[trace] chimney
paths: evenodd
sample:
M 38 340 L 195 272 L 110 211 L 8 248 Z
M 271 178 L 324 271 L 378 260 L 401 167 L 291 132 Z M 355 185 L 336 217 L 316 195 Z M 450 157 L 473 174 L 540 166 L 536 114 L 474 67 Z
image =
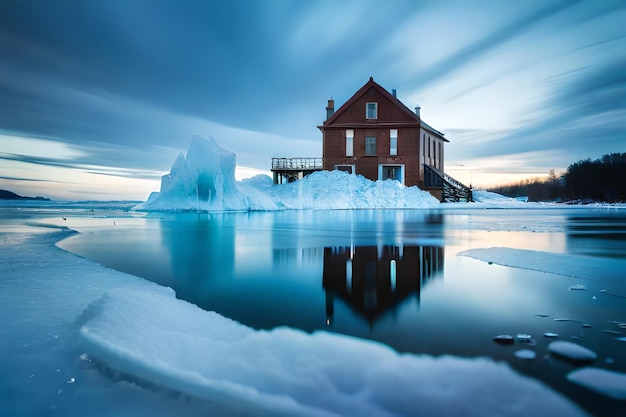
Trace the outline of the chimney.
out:
M 392 89 L 392 94 L 394 98 L 397 98 L 397 93 L 396 89 Z
M 420 109 L 422 109 L 418 106 L 416 106 L 415 109 L 415 113 L 418 117 L 422 117 L 420 115 Z
M 326 120 L 328 120 L 334 113 L 334 101 L 333 99 L 329 99 L 328 102 L 328 104 L 326 108 Z

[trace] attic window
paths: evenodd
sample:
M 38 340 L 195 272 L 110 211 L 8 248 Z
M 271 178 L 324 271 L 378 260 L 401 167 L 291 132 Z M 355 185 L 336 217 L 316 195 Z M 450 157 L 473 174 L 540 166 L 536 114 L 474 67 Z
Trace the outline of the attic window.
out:
M 377 107 L 378 103 L 376 102 L 367 102 L 366 105 L 366 119 L 377 119 Z

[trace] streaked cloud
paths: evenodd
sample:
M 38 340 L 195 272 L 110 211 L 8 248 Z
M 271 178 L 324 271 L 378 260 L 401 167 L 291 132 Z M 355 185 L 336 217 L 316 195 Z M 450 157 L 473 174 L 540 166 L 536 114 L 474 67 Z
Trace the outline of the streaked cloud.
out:
M 0 189 L 12 178 L 23 178 L 46 194 L 44 177 L 50 177 L 49 196 L 59 196 L 53 183 L 84 192 L 91 181 L 98 185 L 102 198 L 111 198 L 119 187 L 103 187 L 108 182 L 142 180 L 134 198 L 145 198 L 144 184 L 157 188 L 159 174 L 167 171 L 178 153 L 185 150 L 193 134 L 210 137 L 237 154 L 240 166 L 266 172 L 273 156 L 321 156 L 321 134 L 316 128 L 324 119 L 326 100 L 332 96 L 340 105 L 372 76 L 387 89 L 397 89 L 399 98 L 410 107 L 420 104 L 425 121 L 447 134 L 446 160 L 448 167 L 472 165 L 473 176 L 487 184 L 495 171 L 515 166 L 515 175 L 531 175 L 554 168 L 559 170 L 580 159 L 624 150 L 625 91 L 626 3 L 619 1 L 532 0 L 514 3 L 495 0 L 391 1 L 214 1 L 135 0 L 40 2 L 9 0 L 0 4 Z M 72 182 L 59 173 L 69 171 Z

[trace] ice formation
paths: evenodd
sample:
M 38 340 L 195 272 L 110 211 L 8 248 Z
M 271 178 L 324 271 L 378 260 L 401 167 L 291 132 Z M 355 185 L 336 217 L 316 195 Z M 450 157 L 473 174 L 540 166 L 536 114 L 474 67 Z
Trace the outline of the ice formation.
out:
M 626 270 L 626 261 L 619 259 L 607 259 L 588 256 L 577 255 L 501 247 L 493 247 L 491 248 L 479 248 L 462 251 L 458 255 L 474 258 L 485 262 L 489 262 L 505 266 L 545 272 L 560 275 L 596 280 L 600 277 L 604 281 L 620 282 L 622 275 L 621 271 Z
M 382 344 L 325 332 L 308 333 L 288 328 L 279 328 L 269 331 L 257 331 L 212 312 L 204 311 L 189 303 L 176 299 L 172 291 L 148 287 L 144 290 L 118 289 L 110 291 L 90 306 L 83 316 L 79 344 L 89 356 L 115 370 L 158 386 L 234 408 L 235 413 L 253 410 L 256 416 L 326 416 L 373 415 L 379 416 L 448 415 L 486 416 L 491 415 L 582 415 L 578 407 L 537 381 L 518 375 L 507 366 L 484 358 L 468 359 L 447 356 L 438 358 L 398 353 Z
M 515 352 L 515 356 L 518 358 L 525 360 L 532 360 L 536 358 L 536 352 L 532 350 L 528 349 L 523 349 Z
M 407 187 L 394 180 L 376 181 L 371 181 L 360 175 L 355 175 L 336 170 L 338 171 L 323 171 L 315 172 L 301 180 L 291 183 L 265 188 L 274 201 L 280 208 L 291 209 L 385 209 L 425 208 L 435 207 L 441 204 L 432 195 L 415 186 Z
M 560 356 L 564 357 L 573 361 L 592 361 L 597 358 L 597 354 L 594 352 L 578 344 L 570 342 L 564 341 L 554 341 L 549 344 L 548 348 L 550 352 Z
M 186 158 L 181 152 L 174 162 L 169 173 L 162 177 L 160 192 L 151 194 L 147 201 L 135 207 L 136 210 L 180 210 L 225 211 L 268 210 L 277 209 L 272 201 L 255 189 L 235 180 L 236 155 L 231 152 L 220 147 L 214 139 L 205 139 L 198 136 L 194 136 L 189 147 Z
M 626 400 L 626 374 L 594 367 L 588 367 L 576 370 L 569 373 L 567 379 L 596 392 L 611 398 L 618 400 Z
M 163 175 L 160 192 L 151 194 L 147 201 L 134 208 L 147 211 L 158 210 L 240 211 L 257 210 L 298 209 L 358 209 L 381 208 L 424 208 L 437 206 L 439 202 L 431 195 L 415 186 L 407 187 L 396 181 L 371 181 L 359 175 L 353 175 L 338 171 L 324 171 L 316 172 L 296 182 L 280 185 L 273 185 L 269 177 L 262 175 L 240 182 L 235 180 L 235 154 L 222 148 L 212 139 L 207 140 L 194 135 L 186 157 L 181 153 L 174 163 L 169 174 Z

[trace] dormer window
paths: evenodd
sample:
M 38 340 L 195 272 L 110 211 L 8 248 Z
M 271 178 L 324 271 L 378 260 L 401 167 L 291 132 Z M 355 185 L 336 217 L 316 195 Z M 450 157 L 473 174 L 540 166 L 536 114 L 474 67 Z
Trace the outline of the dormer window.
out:
M 366 119 L 377 119 L 378 115 L 377 108 L 379 103 L 375 102 L 367 102 L 366 105 Z

